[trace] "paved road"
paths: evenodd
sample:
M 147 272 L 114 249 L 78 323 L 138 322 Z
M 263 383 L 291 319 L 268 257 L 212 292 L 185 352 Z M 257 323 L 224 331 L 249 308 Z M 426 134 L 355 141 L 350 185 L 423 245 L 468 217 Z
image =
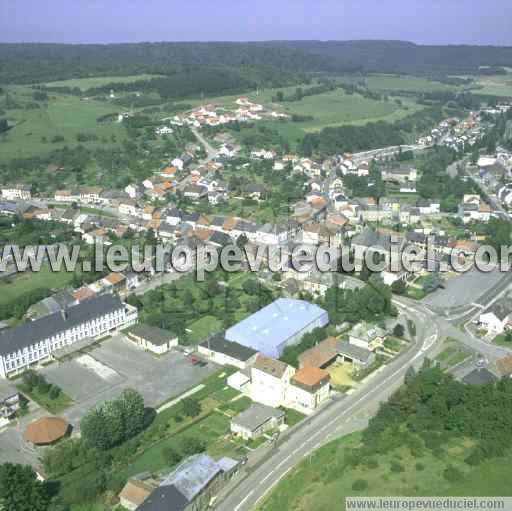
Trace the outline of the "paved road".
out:
M 368 418 L 375 412 L 380 402 L 386 400 L 402 383 L 405 372 L 410 365 L 419 365 L 424 357 L 438 348 L 439 332 L 436 315 L 405 299 L 399 299 L 395 301 L 417 324 L 417 339 L 406 352 L 370 376 L 368 381 L 351 394 L 332 401 L 325 408 L 282 435 L 276 446 L 266 448 L 255 463 L 249 462 L 240 474 L 219 496 L 219 502 L 215 509 L 222 511 L 244 511 L 253 509 L 262 498 L 298 463 L 325 442 L 366 426 Z

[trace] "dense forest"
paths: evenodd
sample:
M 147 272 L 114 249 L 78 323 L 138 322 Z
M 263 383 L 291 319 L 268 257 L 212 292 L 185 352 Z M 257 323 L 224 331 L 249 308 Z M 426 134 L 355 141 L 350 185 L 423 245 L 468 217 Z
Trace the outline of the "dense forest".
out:
M 129 75 L 143 73 L 168 74 L 182 71 L 190 66 L 269 67 L 279 71 L 308 72 L 340 72 L 363 71 L 419 74 L 443 78 L 446 74 L 498 72 L 512 61 L 512 48 L 485 46 L 422 46 L 407 42 L 394 41 L 269 41 L 246 43 L 213 42 L 205 43 L 154 43 L 91 45 L 38 44 L 0 44 L 0 83 L 30 83 L 89 76 Z

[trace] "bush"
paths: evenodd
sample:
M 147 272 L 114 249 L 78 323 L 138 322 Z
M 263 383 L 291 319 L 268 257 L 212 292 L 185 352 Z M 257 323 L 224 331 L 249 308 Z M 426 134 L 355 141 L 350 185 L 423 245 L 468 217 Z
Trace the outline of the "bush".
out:
M 52 384 L 50 387 L 48 394 L 50 399 L 54 400 L 58 398 L 59 397 L 61 393 L 61 389 L 57 386 Z
M 199 415 L 201 411 L 201 407 L 200 403 L 196 400 L 192 398 L 184 398 L 182 401 L 182 406 L 183 412 L 186 416 L 193 417 Z
M 415 467 L 417 471 L 423 471 L 425 469 L 425 465 L 419 462 L 415 464 Z
M 464 476 L 462 472 L 458 469 L 452 465 L 450 465 L 443 471 L 443 475 L 446 480 L 453 483 L 460 482 L 463 478 Z
M 182 442 L 182 451 L 185 456 L 191 456 L 198 453 L 203 452 L 206 448 L 205 444 L 199 439 L 195 437 L 185 437 Z
M 390 468 L 391 472 L 396 473 L 400 473 L 405 471 L 405 469 L 403 465 L 397 461 L 396 460 L 392 460 L 390 466 Z
M 352 485 L 352 490 L 357 491 L 363 491 L 367 489 L 368 487 L 368 483 L 366 480 L 362 479 L 357 479 Z
M 393 331 L 393 335 L 395 335 L 397 337 L 403 337 L 405 332 L 404 326 L 402 324 L 398 323 L 397 323 L 394 328 Z
M 163 453 L 165 459 L 169 466 L 173 466 L 180 462 L 182 458 L 182 455 L 172 447 L 168 446 L 169 447 L 164 448 Z

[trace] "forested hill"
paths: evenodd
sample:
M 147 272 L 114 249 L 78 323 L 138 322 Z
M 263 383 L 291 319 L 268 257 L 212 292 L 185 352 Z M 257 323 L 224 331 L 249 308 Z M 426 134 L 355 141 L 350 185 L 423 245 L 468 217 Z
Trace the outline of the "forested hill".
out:
M 269 41 L 265 42 L 159 43 L 145 43 L 98 45 L 35 44 L 0 44 L 0 83 L 26 83 L 88 76 L 109 75 L 125 75 L 141 73 L 167 74 L 177 72 L 188 66 L 196 66 L 265 67 L 280 70 L 298 72 L 332 72 L 369 71 L 437 75 L 485 72 L 482 66 L 490 66 L 493 73 L 499 67 L 512 65 L 512 47 L 472 46 L 425 46 L 399 41 Z
M 204 66 L 263 67 L 295 72 L 326 71 L 341 70 L 340 66 L 331 66 L 328 57 L 311 54 L 295 49 L 255 43 L 215 43 L 150 43 L 94 45 L 34 44 L 0 44 L 0 83 L 29 83 L 90 76 L 113 75 L 130 75 L 142 73 L 163 74 L 173 74 L 191 67 Z M 350 67 L 341 69 L 350 72 Z
M 486 72 L 482 67 L 488 67 L 493 68 L 512 65 L 512 47 L 456 45 L 435 46 L 423 45 L 400 41 L 283 41 L 270 44 L 307 53 L 329 58 L 330 66 L 348 66 L 356 64 L 362 67 L 364 71 L 436 75 L 465 73 L 472 74 Z M 488 72 L 496 72 L 495 68 Z

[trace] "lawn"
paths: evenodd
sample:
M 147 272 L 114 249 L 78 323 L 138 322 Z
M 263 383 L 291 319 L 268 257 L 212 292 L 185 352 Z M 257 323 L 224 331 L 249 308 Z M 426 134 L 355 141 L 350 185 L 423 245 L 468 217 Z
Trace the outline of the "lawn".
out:
M 493 339 L 493 343 L 499 346 L 505 347 L 508 348 L 512 348 L 512 341 L 508 340 L 506 334 L 499 334 Z
M 48 87 L 63 87 L 78 88 L 83 91 L 95 87 L 99 87 L 113 83 L 130 83 L 141 80 L 148 80 L 160 75 L 142 74 L 140 75 L 92 77 L 88 78 L 70 79 L 51 82 L 44 84 Z
M 445 348 L 434 359 L 439 362 L 443 368 L 447 369 L 452 368 L 465 361 L 471 358 L 471 353 L 467 351 L 461 343 L 454 339 L 448 338 L 445 342 Z
M 333 509 L 345 510 L 345 496 L 427 496 L 512 495 L 512 488 L 509 481 L 509 467 L 512 460 L 511 451 L 502 459 L 487 461 L 476 467 L 471 467 L 463 462 L 472 444 L 464 439 L 457 439 L 435 453 L 427 449 L 414 454 L 405 447 L 380 456 L 373 460 L 371 467 L 365 466 L 352 467 L 345 463 L 346 450 L 357 446 L 360 441 L 360 434 L 356 433 L 334 441 L 322 447 L 307 458 L 276 486 L 274 490 L 258 509 L 262 511 L 301 510 L 329 511 Z M 453 484 L 444 478 L 443 472 L 451 464 L 464 474 L 464 480 Z M 357 479 L 362 479 L 368 483 L 367 489 L 359 492 L 351 488 Z M 403 471 L 390 471 L 391 462 L 400 464 Z
M 209 335 L 213 334 L 221 330 L 222 326 L 221 321 L 214 317 L 209 315 L 203 317 L 192 323 L 187 327 L 189 331 L 187 339 L 192 343 L 197 343 L 201 342 L 206 339 Z
M 37 403 L 48 411 L 50 414 L 57 415 L 70 406 L 73 402 L 71 398 L 61 391 L 59 395 L 56 399 L 51 399 L 47 393 L 45 394 L 39 392 L 37 388 L 33 388 L 29 393 L 23 383 L 16 386 L 20 392 L 33 401 Z
M 70 284 L 73 277 L 73 273 L 68 273 L 63 266 L 59 272 L 53 272 L 48 264 L 44 264 L 39 272 L 23 272 L 13 278 L 0 280 L 0 304 L 5 304 L 11 302 L 23 294 L 38 288 L 43 288 L 58 289 L 63 288 Z

